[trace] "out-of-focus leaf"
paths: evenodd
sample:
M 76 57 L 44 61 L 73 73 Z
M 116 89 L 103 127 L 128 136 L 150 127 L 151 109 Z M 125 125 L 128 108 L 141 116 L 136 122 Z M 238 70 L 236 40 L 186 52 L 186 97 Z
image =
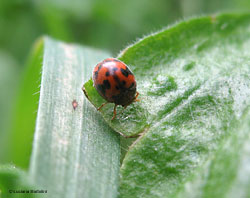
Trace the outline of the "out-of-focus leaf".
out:
M 42 60 L 43 44 L 43 40 L 41 39 L 36 42 L 33 50 L 27 63 L 27 67 L 22 77 L 18 95 L 13 105 L 14 108 L 11 123 L 11 127 L 8 135 L 7 148 L 4 149 L 4 161 L 13 163 L 17 166 L 27 169 L 28 168 L 32 147 L 33 137 L 34 133 L 36 116 L 38 104 L 39 96 L 40 75 L 41 71 Z
M 23 171 L 11 165 L 1 165 L 0 168 L 0 197 L 3 198 L 16 198 L 14 197 L 23 198 L 37 198 L 41 197 L 38 195 L 41 193 L 34 193 L 31 191 L 35 191 L 37 192 L 41 190 L 42 190 L 31 183 L 27 174 Z
M 32 44 L 42 33 L 44 28 L 43 29 L 42 24 L 35 10 L 32 5 L 31 1 L 27 0 L 20 1 L 18 0 L 9 1 L 7 0 L 1 0 L 0 3 L 0 44 L 1 48 L 7 51 L 16 59 L 19 64 L 19 66 L 23 66 L 24 61 L 27 59 L 27 55 Z
M 16 61 L 12 56 L 6 52 L 0 50 L 0 91 L 1 89 L 0 96 L 0 162 L 3 162 L 5 156 L 5 147 L 7 143 L 8 137 L 8 128 L 11 123 L 10 121 L 11 113 L 12 108 L 15 101 L 18 79 L 19 66 Z

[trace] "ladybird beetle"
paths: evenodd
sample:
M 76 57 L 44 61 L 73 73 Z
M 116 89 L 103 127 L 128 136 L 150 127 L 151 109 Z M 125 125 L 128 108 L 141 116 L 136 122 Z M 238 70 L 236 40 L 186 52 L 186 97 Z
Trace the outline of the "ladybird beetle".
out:
M 119 60 L 114 58 L 107 58 L 95 66 L 93 73 L 92 80 L 93 78 L 94 86 L 97 91 L 107 102 L 102 104 L 98 109 L 99 110 L 108 103 L 115 103 L 112 120 L 116 117 L 116 108 L 118 104 L 124 107 L 124 109 L 134 101 L 138 101 L 137 98 L 139 94 L 136 90 L 136 84 L 135 77 L 126 64 Z

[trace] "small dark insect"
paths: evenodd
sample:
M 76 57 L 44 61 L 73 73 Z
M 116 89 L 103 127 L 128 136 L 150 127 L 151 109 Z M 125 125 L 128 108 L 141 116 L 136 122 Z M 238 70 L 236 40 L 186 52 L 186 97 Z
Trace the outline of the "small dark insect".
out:
M 125 108 L 132 103 L 139 100 L 137 98 L 139 94 L 136 90 L 136 82 L 135 78 L 133 74 L 126 64 L 119 60 L 114 58 L 107 58 L 95 66 L 92 78 L 93 78 L 94 86 L 99 94 L 104 98 L 107 102 L 101 105 L 98 109 L 99 110 L 108 103 L 115 103 L 114 110 L 114 114 L 112 120 L 116 117 L 116 109 L 117 105 L 121 105 Z
M 72 102 L 73 109 L 75 110 L 78 106 L 78 104 L 76 100 L 74 99 Z

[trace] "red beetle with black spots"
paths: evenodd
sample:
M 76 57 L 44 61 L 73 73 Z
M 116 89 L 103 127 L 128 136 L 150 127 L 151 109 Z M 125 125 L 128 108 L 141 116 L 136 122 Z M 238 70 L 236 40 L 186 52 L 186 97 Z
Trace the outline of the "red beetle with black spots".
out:
M 125 108 L 133 102 L 138 100 L 136 99 L 139 94 L 136 90 L 136 83 L 134 75 L 126 65 L 126 64 L 119 60 L 114 58 L 108 58 L 97 64 L 94 69 L 92 79 L 93 77 L 94 86 L 98 92 L 107 102 L 101 105 L 98 109 L 99 110 L 108 103 L 115 103 L 114 110 L 114 114 L 112 120 L 116 117 L 116 109 L 117 105 L 121 105 Z

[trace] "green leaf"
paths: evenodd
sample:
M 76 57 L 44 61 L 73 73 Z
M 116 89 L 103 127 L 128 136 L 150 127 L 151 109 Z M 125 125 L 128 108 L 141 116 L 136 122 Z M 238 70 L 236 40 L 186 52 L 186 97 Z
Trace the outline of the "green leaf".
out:
M 197 172 L 177 191 L 174 197 L 180 197 L 178 198 L 187 197 L 212 197 L 216 198 L 227 197 L 249 197 L 250 193 L 250 174 L 249 165 L 250 147 L 249 149 L 250 141 L 250 137 L 249 133 L 250 129 L 250 113 L 249 108 L 244 114 L 241 120 L 230 129 L 231 137 L 226 139 L 221 142 L 218 149 L 214 154 L 210 156 Z
M 21 81 L 21 84 L 19 89 L 19 93 L 14 104 L 14 108 L 12 117 L 10 130 L 8 134 L 8 140 L 6 141 L 7 147 L 5 148 L 4 159 L 5 162 L 14 163 L 15 165 L 28 170 L 29 161 L 31 153 L 32 148 L 32 144 L 35 126 L 36 114 L 37 109 L 38 105 L 39 95 L 40 75 L 42 62 L 43 40 L 41 39 L 35 43 L 29 59 L 27 62 L 27 67 L 23 74 Z
M 0 168 L 0 197 L 3 198 L 10 198 L 14 197 L 25 198 L 33 198 L 38 197 L 38 194 L 32 193 L 30 193 L 30 189 L 31 190 L 42 190 L 31 183 L 27 174 L 23 171 L 11 165 L 1 165 Z
M 226 139 L 232 139 L 239 129 L 243 113 L 250 103 L 250 78 L 249 55 L 250 15 L 222 15 L 215 17 L 204 17 L 183 22 L 169 29 L 152 36 L 148 37 L 131 47 L 121 56 L 121 60 L 132 66 L 138 79 L 139 90 L 144 96 L 147 111 L 151 113 L 152 120 L 150 130 L 128 151 L 121 168 L 121 197 L 173 197 L 199 168 L 216 152 Z M 169 79 L 170 75 L 178 87 L 169 91 L 159 96 L 159 86 L 167 86 L 165 79 Z M 218 192 L 225 184 L 213 185 L 213 191 Z M 219 197 L 226 196 L 225 192 L 221 195 L 214 193 Z M 234 176 L 229 174 L 230 179 L 234 181 Z M 211 183 L 216 182 L 216 179 L 211 178 Z M 208 191 L 203 197 L 209 197 Z M 222 169 L 228 168 L 225 163 Z M 141 83 L 147 79 L 148 83 Z M 249 127 L 242 129 L 249 131 Z M 148 93 L 157 93 L 152 96 Z M 222 175 L 228 175 L 225 171 Z M 214 177 L 219 179 L 219 175 Z M 250 119 L 249 115 L 246 119 Z
M 250 103 L 250 66 L 249 62 L 250 30 L 250 14 L 225 14 L 217 16 L 202 17 L 182 22 L 163 31 L 147 37 L 126 49 L 118 58 L 123 61 L 132 69 L 136 78 L 141 101 L 131 105 L 129 110 L 122 112 L 119 108 L 117 118 L 114 122 L 110 121 L 112 114 L 112 108 L 108 105 L 102 112 L 103 116 L 114 130 L 121 128 L 125 136 L 136 135 L 144 129 L 148 129 L 141 136 L 130 148 L 125 157 L 121 168 L 120 197 L 132 198 L 139 197 L 173 197 L 191 177 L 197 171 L 202 167 L 219 148 L 224 141 L 233 141 L 234 134 L 240 129 L 240 123 L 243 118 L 243 113 Z M 93 87 L 88 87 L 86 91 L 90 100 L 95 91 Z M 92 101 L 96 107 L 100 105 L 99 100 Z M 219 191 L 220 185 L 214 187 L 218 189 L 213 192 Z M 234 176 L 229 176 L 232 181 Z M 215 178 L 210 180 L 215 183 Z M 222 196 L 226 196 L 225 191 Z M 210 190 L 205 196 L 209 195 Z M 246 119 L 250 119 L 249 115 Z
M 114 120 L 111 120 L 113 116 L 113 110 L 114 104 L 109 103 L 103 107 L 101 111 L 102 114 L 105 120 L 114 130 L 122 135 L 131 137 L 135 135 L 135 136 L 146 128 L 148 124 L 147 121 L 147 113 L 144 111 L 142 106 L 138 103 L 134 103 L 128 106 L 124 112 L 122 109 L 122 107 L 118 106 L 117 109 L 118 114 Z M 85 95 L 96 108 L 100 107 L 102 104 L 106 102 L 98 93 L 95 88 L 94 88 L 92 79 L 90 80 L 84 84 Z
M 106 197 L 116 197 L 117 193 L 120 162 L 120 150 L 119 135 L 112 130 L 103 120 L 99 113 L 89 102 L 84 95 L 81 88 L 84 82 L 90 78 L 93 68 L 97 62 L 109 56 L 109 54 L 105 52 L 93 49 L 67 44 L 46 38 L 44 42 L 44 46 L 42 72 L 39 105 L 37 116 L 35 133 L 29 173 L 32 180 L 37 184 L 48 191 L 48 196 L 53 198 L 60 197 L 89 197 L 93 198 Z
M 19 66 L 15 60 L 11 55 L 4 51 L 0 50 L 0 91 L 1 89 L 0 96 L 0 128 L 0 162 L 4 161 L 6 157 L 5 152 L 6 145 L 8 138 L 9 133 L 8 132 L 8 127 L 10 124 L 11 112 L 13 105 L 14 99 L 16 95 L 15 95 L 17 88 L 18 80 Z

